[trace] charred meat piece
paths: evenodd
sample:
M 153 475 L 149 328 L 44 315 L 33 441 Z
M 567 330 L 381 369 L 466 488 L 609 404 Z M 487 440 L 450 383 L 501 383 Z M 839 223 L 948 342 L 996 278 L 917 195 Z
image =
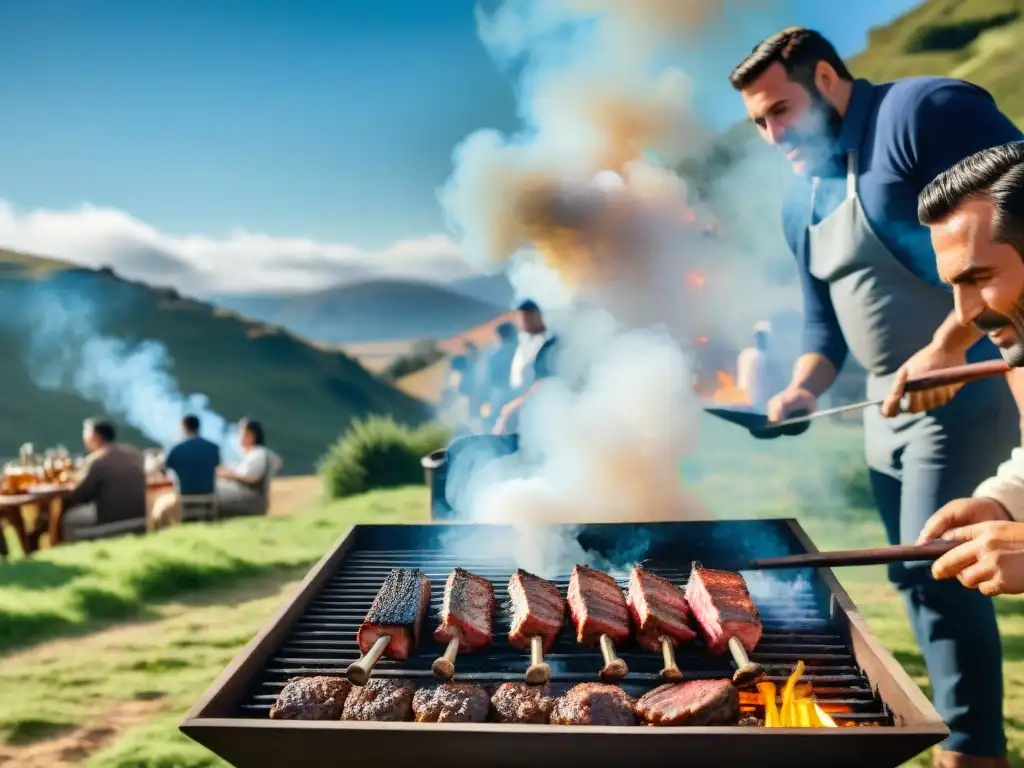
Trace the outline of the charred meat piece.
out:
M 522 724 L 548 724 L 555 701 L 549 686 L 534 686 L 519 682 L 502 683 L 497 689 L 491 699 L 491 707 L 496 721 L 501 723 Z
M 412 720 L 412 703 L 416 687 L 414 683 L 382 678 L 370 679 L 364 686 L 354 686 L 345 703 L 341 719 L 347 721 L 398 722 Z
M 512 620 L 508 639 L 510 644 L 521 649 L 530 649 L 531 637 L 538 636 L 542 638 L 544 653 L 550 652 L 553 647 L 564 624 L 566 603 L 557 586 L 550 582 L 519 568 L 510 579 L 508 588 L 512 609 Z
M 627 641 L 630 635 L 630 623 L 627 605 L 621 590 L 615 580 L 609 575 L 582 565 L 576 565 L 572 572 L 568 589 L 568 602 L 577 631 L 577 642 L 585 644 L 595 644 L 601 635 L 607 635 L 616 645 Z
M 484 648 L 491 643 L 495 608 L 494 588 L 490 581 L 458 567 L 449 574 L 445 587 L 440 623 L 434 633 L 435 640 L 441 644 L 458 636 L 461 650 L 469 652 Z
M 637 640 L 641 647 L 651 651 L 661 651 L 660 637 L 666 637 L 675 645 L 692 641 L 697 636 L 691 625 L 691 617 L 683 590 L 664 578 L 636 566 L 632 570 L 628 588 L 627 603 L 637 629 Z
M 490 708 L 490 698 L 482 686 L 473 684 L 446 683 L 420 688 L 415 694 L 411 703 L 416 722 L 426 722 L 479 723 L 485 721 Z
M 357 639 L 361 653 L 365 655 L 381 635 L 389 635 L 391 639 L 384 652 L 386 656 L 396 659 L 407 659 L 418 645 L 421 625 L 430 604 L 430 583 L 425 573 L 417 569 L 396 568 L 391 570 L 376 596 L 366 616 L 357 633 Z
M 576 685 L 556 700 L 551 713 L 550 722 L 557 725 L 610 726 L 630 726 L 636 724 L 635 701 L 618 686 L 601 683 L 582 683 Z
M 675 684 L 663 685 L 644 694 L 636 703 L 637 714 L 648 724 L 654 726 L 713 726 L 737 724 L 740 716 L 738 691 L 730 680 L 696 680 Z
M 271 719 L 330 720 L 339 720 L 352 687 L 351 683 L 343 677 L 317 676 L 291 679 L 284 687 L 271 709 L 269 715 Z
M 704 568 L 694 565 L 685 592 L 688 603 L 711 654 L 717 655 L 725 652 L 730 637 L 736 636 L 747 652 L 752 652 L 761 637 L 762 625 L 759 613 L 754 605 L 742 576 L 737 573 Z

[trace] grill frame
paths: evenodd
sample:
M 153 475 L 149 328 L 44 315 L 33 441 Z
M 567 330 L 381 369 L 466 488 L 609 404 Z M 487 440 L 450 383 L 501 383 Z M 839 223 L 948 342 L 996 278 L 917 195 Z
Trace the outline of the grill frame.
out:
M 722 753 L 732 760 L 752 760 L 763 766 L 820 766 L 826 761 L 842 766 L 896 766 L 947 738 L 949 731 L 929 701 L 893 657 L 872 634 L 850 598 L 830 569 L 814 569 L 830 594 L 830 612 L 868 682 L 893 714 L 894 726 L 830 729 L 769 729 L 749 727 L 631 728 L 595 727 L 586 728 L 545 725 L 382 723 L 283 721 L 239 717 L 236 713 L 249 695 L 254 681 L 262 674 L 312 603 L 331 581 L 357 543 L 361 530 L 398 526 L 351 526 L 308 574 L 294 594 L 240 652 L 188 712 L 179 729 L 239 768 L 270 766 L 337 766 L 340 748 L 347 757 L 371 757 L 383 761 L 415 759 L 417 766 L 445 766 L 465 760 L 479 763 L 483 754 L 489 766 L 538 766 L 575 765 L 583 761 L 594 767 L 631 765 L 641 756 L 645 765 L 722 765 Z M 805 552 L 819 551 L 796 519 L 783 518 L 761 521 L 784 526 Z M 435 522 L 425 526 L 456 527 Z

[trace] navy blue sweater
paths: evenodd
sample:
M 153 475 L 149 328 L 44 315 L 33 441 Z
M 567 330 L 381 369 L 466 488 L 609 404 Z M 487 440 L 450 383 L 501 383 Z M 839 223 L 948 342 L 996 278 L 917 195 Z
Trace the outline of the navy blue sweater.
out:
M 866 215 L 878 237 L 904 266 L 923 280 L 940 285 L 928 230 L 917 220 L 917 196 L 932 179 L 958 161 L 982 149 L 1022 139 L 1022 135 L 985 90 L 960 80 L 937 77 L 918 77 L 880 85 L 857 79 L 838 141 L 838 150 L 844 154 L 855 150 L 858 154 L 858 193 Z M 808 272 L 808 227 L 812 222 L 810 179 L 800 178 L 793 186 L 783 207 L 783 225 L 786 238 L 797 260 L 804 300 L 804 352 L 822 354 L 839 369 L 847 357 L 848 348 L 836 319 L 827 284 Z M 845 162 L 837 163 L 834 173 L 821 179 L 813 213 L 813 223 L 819 222 L 837 208 L 846 196 Z

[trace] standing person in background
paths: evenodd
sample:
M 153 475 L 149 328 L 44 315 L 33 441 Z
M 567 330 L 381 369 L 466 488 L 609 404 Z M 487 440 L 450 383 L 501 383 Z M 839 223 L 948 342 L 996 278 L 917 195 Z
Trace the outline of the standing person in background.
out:
M 534 374 L 533 363 L 538 352 L 551 337 L 546 327 L 539 306 L 532 300 L 525 300 L 518 307 L 520 329 L 517 346 L 511 364 L 509 387 L 513 397 L 524 393 L 532 383 Z
M 768 398 L 779 390 L 772 388 L 774 367 L 769 354 L 769 342 L 772 326 L 766 321 L 761 321 L 754 326 L 753 345 L 742 350 L 737 358 L 737 386 L 745 392 L 750 404 L 760 410 L 765 408 Z
M 484 376 L 487 395 L 484 418 L 485 431 L 491 427 L 500 413 L 502 408 L 511 398 L 509 387 L 512 363 L 516 351 L 517 331 L 514 323 L 506 321 L 496 326 L 497 344 L 486 359 Z
M 218 445 L 200 436 L 201 423 L 198 417 L 190 414 L 182 419 L 183 440 L 172 448 L 164 461 L 164 469 L 174 474 L 176 487 L 174 491 L 164 493 L 154 499 L 149 526 L 152 531 L 180 522 L 179 496 L 209 495 L 214 493 L 216 471 L 221 462 L 220 449 Z
M 232 468 L 220 467 L 217 471 L 216 489 L 218 513 L 221 517 L 245 516 L 266 514 L 269 507 L 269 490 L 272 476 L 278 472 L 281 466 L 281 459 L 265 446 L 265 433 L 261 424 L 255 420 L 243 419 L 239 426 L 239 442 L 242 454 L 241 460 Z
M 868 372 L 868 398 L 890 398 L 883 410 L 865 409 L 865 448 L 873 494 L 890 543 L 914 543 L 931 514 L 950 500 L 969 494 L 1021 440 L 1016 408 L 1004 378 L 912 393 L 908 413 L 897 412 L 905 376 L 996 357 L 999 351 L 979 331 L 959 324 L 951 293 L 939 282 L 928 232 L 917 220 L 918 193 L 937 175 L 972 153 L 1022 137 L 986 91 L 963 81 L 936 77 L 910 78 L 880 85 L 854 78 L 830 42 L 812 30 L 794 26 L 759 43 L 729 76 L 762 138 L 784 152 L 797 177 L 783 208 L 783 229 L 797 262 L 804 298 L 805 347 L 786 389 L 769 400 L 767 411 L 772 421 L 815 408 L 850 352 Z M 888 575 L 903 597 L 931 679 L 934 704 L 952 733 L 933 758 L 940 768 L 989 768 L 1008 766 L 1003 721 L 1003 686 L 1000 637 L 991 600 L 952 581 L 934 581 L 925 562 L 891 565 Z

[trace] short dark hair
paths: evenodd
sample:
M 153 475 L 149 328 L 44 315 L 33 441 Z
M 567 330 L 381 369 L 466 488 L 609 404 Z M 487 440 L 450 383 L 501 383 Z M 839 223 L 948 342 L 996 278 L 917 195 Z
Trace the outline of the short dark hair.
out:
M 531 299 L 528 299 L 523 301 L 518 305 L 517 310 L 521 312 L 540 312 L 540 309 L 537 303 Z
M 742 90 L 752 84 L 774 63 L 781 63 L 790 79 L 810 89 L 814 86 L 814 74 L 818 63 L 823 61 L 831 66 L 841 78 L 852 81 L 853 76 L 831 42 L 818 32 L 807 28 L 794 26 L 785 29 L 778 33 L 759 42 L 751 51 L 731 72 L 729 78 L 731 85 L 737 90 Z
M 93 434 L 97 436 L 106 443 L 111 443 L 115 441 L 116 437 L 116 430 L 112 422 L 102 417 L 95 417 L 86 420 L 86 424 Z
M 184 430 L 190 433 L 198 433 L 201 425 L 200 420 L 196 415 L 188 414 L 182 420 L 182 426 Z
M 258 445 L 265 445 L 265 432 L 260 422 L 250 419 L 243 419 L 241 423 L 242 430 L 252 435 L 254 442 Z
M 929 226 L 948 218 L 961 205 L 971 199 L 986 199 L 992 202 L 994 209 L 991 236 L 992 241 L 1010 244 L 1024 257 L 1024 141 L 1016 141 L 980 151 L 960 161 L 930 182 L 920 193 L 918 203 L 918 218 L 922 225 Z

